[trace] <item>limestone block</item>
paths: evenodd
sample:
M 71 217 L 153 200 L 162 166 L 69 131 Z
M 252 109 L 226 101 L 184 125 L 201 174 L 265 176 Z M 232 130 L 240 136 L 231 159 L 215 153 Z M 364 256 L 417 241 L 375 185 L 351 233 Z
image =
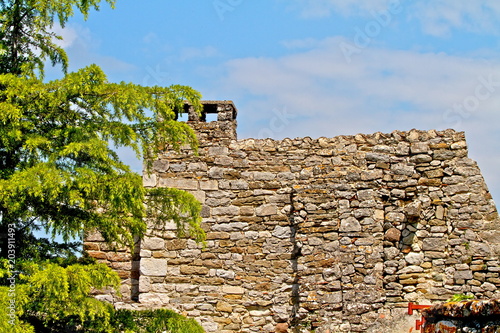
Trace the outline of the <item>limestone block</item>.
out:
M 276 237 L 281 239 L 290 238 L 292 234 L 292 230 L 290 226 L 276 226 L 273 232 L 272 231 L 272 236 Z
M 196 266 L 182 265 L 180 268 L 180 273 L 186 275 L 205 275 L 209 273 L 209 269 L 205 267 L 201 266 Z
M 408 253 L 405 257 L 406 262 L 410 264 L 411 265 L 419 265 L 423 262 L 424 258 L 424 253 L 420 252 L 421 253 L 415 253 L 411 252 L 413 253 Z
M 163 250 L 165 246 L 165 242 L 162 238 L 156 237 L 145 237 L 142 241 L 142 248 L 146 250 Z
M 157 293 L 141 293 L 139 296 L 139 302 L 142 303 L 150 305 L 164 305 L 169 303 L 169 298 L 167 294 Z
M 216 310 L 218 311 L 232 313 L 233 309 L 233 307 L 228 303 L 223 301 L 219 301 L 216 306 Z
M 419 217 L 421 212 L 422 203 L 419 201 L 415 201 L 405 206 L 404 210 L 407 215 L 413 217 Z
M 140 269 L 141 275 L 148 276 L 165 276 L 167 273 L 167 264 L 166 260 L 162 259 L 152 258 L 142 258 L 140 262 Z
M 244 180 L 239 179 L 237 180 L 231 180 L 230 183 L 230 188 L 233 189 L 240 190 L 244 190 L 249 188 L 248 182 Z
M 275 331 L 278 333 L 284 333 L 288 332 L 289 324 L 287 323 L 278 323 L 277 325 L 276 323 Z
M 181 179 L 173 178 L 160 178 L 158 186 L 163 187 L 167 187 L 180 189 L 185 190 L 197 190 L 198 188 L 198 180 L 186 179 L 179 178 Z
M 174 163 L 170 164 L 169 169 L 173 172 L 181 172 L 186 171 L 187 165 L 186 167 L 186 163 L 182 162 L 180 163 Z
M 435 150 L 433 154 L 433 158 L 437 160 L 449 160 L 455 157 L 455 152 L 453 151 L 441 149 L 439 150 Z
M 239 207 L 235 206 L 229 206 L 225 207 L 216 207 L 211 210 L 213 216 L 235 216 L 239 214 Z
M 481 242 L 472 241 L 471 243 L 470 241 L 470 249 L 474 256 L 485 257 L 491 256 L 493 253 L 491 249 L 488 244 Z
M 205 191 L 187 191 L 190 193 L 194 196 L 195 199 L 199 201 L 202 205 L 205 204 L 205 200 L 206 196 Z
M 265 204 L 260 206 L 255 209 L 255 212 L 257 216 L 266 216 L 273 215 L 277 214 L 277 206 L 274 204 Z
M 211 156 L 219 156 L 228 155 L 229 151 L 228 147 L 222 146 L 213 146 L 208 149 L 208 155 Z
M 86 231 L 85 240 L 87 242 L 104 242 L 105 240 L 102 236 L 98 231 L 88 231 L 87 233 Z
M 143 175 L 143 186 L 148 187 L 155 187 L 157 184 L 157 175 L 155 174 L 151 174 L 147 175 Z
M 433 159 L 430 155 L 424 154 L 420 154 L 413 156 L 410 158 L 410 162 L 415 163 L 427 163 L 432 161 Z
M 237 286 L 225 285 L 223 286 L 222 287 L 222 293 L 225 294 L 241 295 L 245 293 L 245 292 L 244 288 Z
M 473 274 L 472 271 L 468 270 L 462 270 L 458 271 L 455 271 L 454 276 L 453 276 L 455 280 L 469 280 L 473 278 Z
M 153 170 L 157 172 L 162 173 L 167 171 L 169 167 L 169 161 L 165 160 L 157 160 L 153 162 Z
M 357 219 L 353 217 L 349 217 L 341 220 L 339 231 L 342 232 L 357 232 L 361 231 L 361 225 Z
M 213 167 L 208 170 L 208 175 L 210 178 L 219 179 L 220 179 L 224 177 L 224 173 L 225 169 L 221 167 Z
M 415 142 L 410 144 L 410 152 L 413 154 L 417 154 L 426 153 L 429 151 L 430 147 L 429 148 L 429 143 L 425 142 Z
M 214 191 L 218 190 L 218 181 L 214 180 L 203 180 L 199 182 L 200 188 L 201 190 L 208 191 Z
M 140 276 L 139 279 L 139 292 L 144 293 L 146 293 L 150 291 L 151 287 L 151 285 L 149 277 L 145 276 Z
M 402 163 L 399 163 L 391 165 L 391 170 L 395 175 L 399 175 L 412 176 L 415 171 L 414 166 L 408 165 L 406 165 Z
M 253 179 L 257 181 L 268 181 L 273 180 L 277 177 L 276 176 L 274 173 L 268 172 L 254 172 L 253 175 Z
M 196 162 L 194 163 L 189 163 L 187 167 L 187 170 L 192 172 L 195 171 L 207 171 L 207 165 L 206 163 Z
M 430 238 L 426 238 L 423 240 L 422 249 L 424 251 L 444 251 L 446 247 L 446 242 L 441 238 L 434 238 L 428 237 Z
M 401 232 L 399 229 L 395 228 L 390 228 L 385 232 L 384 239 L 391 242 L 397 242 L 400 240 L 401 236 Z
M 225 270 L 221 269 L 217 269 L 215 273 L 216 275 L 217 276 L 226 279 L 234 279 L 235 277 L 235 272 L 233 271 Z

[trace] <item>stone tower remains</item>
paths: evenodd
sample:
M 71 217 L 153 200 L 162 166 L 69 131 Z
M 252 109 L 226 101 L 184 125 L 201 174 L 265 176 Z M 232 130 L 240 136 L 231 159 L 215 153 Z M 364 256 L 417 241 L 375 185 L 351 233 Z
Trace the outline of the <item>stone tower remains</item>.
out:
M 205 247 L 191 240 L 175 238 L 175 226 L 167 225 L 163 230 L 151 229 L 137 247 L 135 254 L 108 251 L 98 234 L 89 235 L 84 246 L 91 255 L 110 265 L 122 275 L 125 300 L 116 306 L 171 308 L 198 320 L 208 332 L 308 332 L 314 328 L 318 332 L 405 332 L 411 327 L 404 314 L 408 302 L 436 302 L 448 299 L 455 294 L 471 293 L 480 298 L 496 298 L 500 296 L 499 221 L 496 209 L 477 164 L 469 158 L 464 133 L 451 130 L 411 131 L 312 139 L 308 137 L 282 140 L 262 139 L 236 140 L 236 109 L 232 101 L 205 101 L 202 117 L 189 111 L 189 123 L 199 137 L 199 156 L 187 148 L 177 152 L 166 150 L 154 164 L 154 173 L 144 177 L 144 187 L 174 187 L 191 192 L 202 204 L 203 227 L 208 235 Z M 217 114 L 217 121 L 206 122 L 206 114 Z

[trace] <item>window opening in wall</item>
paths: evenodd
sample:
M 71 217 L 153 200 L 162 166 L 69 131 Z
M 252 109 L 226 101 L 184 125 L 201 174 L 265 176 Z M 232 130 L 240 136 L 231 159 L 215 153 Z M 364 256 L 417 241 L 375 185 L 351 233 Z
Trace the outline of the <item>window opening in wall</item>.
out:
M 189 113 L 185 112 L 181 114 L 178 114 L 176 115 L 177 119 L 176 119 L 177 121 L 186 122 L 188 121 L 188 114 Z
M 205 116 L 205 120 L 206 122 L 217 121 L 218 115 L 217 113 L 207 113 Z

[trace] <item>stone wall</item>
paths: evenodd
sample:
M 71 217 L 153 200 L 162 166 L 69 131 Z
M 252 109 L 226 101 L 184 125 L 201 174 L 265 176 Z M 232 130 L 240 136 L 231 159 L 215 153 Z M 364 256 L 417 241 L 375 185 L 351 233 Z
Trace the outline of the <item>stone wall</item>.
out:
M 151 229 L 138 246 L 138 255 L 128 263 L 132 273 L 126 277 L 130 298 L 138 303 L 119 306 L 138 307 L 168 307 L 199 320 L 208 332 L 307 332 L 315 327 L 317 332 L 374 332 L 407 331 L 406 305 L 410 301 L 440 302 L 458 293 L 471 293 L 478 297 L 499 297 L 500 269 L 498 258 L 500 237 L 497 211 L 476 163 L 468 157 L 464 133 L 451 130 L 396 132 L 314 139 L 304 138 L 277 140 L 236 139 L 236 110 L 232 102 L 205 101 L 206 109 L 218 114 L 218 121 L 204 122 L 191 113 L 189 122 L 198 134 L 200 144 L 198 156 L 186 148 L 180 152 L 166 151 L 154 164 L 154 173 L 143 178 L 146 187 L 162 186 L 179 188 L 193 193 L 203 205 L 203 227 L 208 235 L 204 247 L 188 239 L 176 239 L 173 224 L 161 230 Z M 94 250 L 92 254 L 113 266 L 118 264 L 106 251 Z M 88 241 L 87 249 L 98 243 Z M 397 329 L 398 321 L 404 325 Z

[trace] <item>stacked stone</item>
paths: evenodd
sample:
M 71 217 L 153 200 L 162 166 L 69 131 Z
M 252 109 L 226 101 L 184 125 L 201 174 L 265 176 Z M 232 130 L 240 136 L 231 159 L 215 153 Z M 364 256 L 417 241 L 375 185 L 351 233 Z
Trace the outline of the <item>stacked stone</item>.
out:
M 122 280 L 120 291 L 122 296 L 118 297 L 114 292 L 105 293 L 101 290 L 94 291 L 96 298 L 112 302 L 117 300 L 124 301 L 137 300 L 139 279 L 139 259 L 140 243 L 138 239 L 134 251 L 131 252 L 129 248 L 106 243 L 100 232 L 88 231 L 85 236 L 84 249 L 88 255 L 96 259 L 97 262 L 106 264 L 116 272 Z
M 202 203 L 203 228 L 208 232 L 204 247 L 191 240 L 176 238 L 174 224 L 158 229 L 151 228 L 140 246 L 139 303 L 145 306 L 166 306 L 198 319 L 208 332 L 284 332 L 288 330 L 326 332 L 388 332 L 402 316 L 409 301 L 437 301 L 449 298 L 454 294 L 470 292 L 479 297 L 497 297 L 500 283 L 497 257 L 499 228 L 496 210 L 476 163 L 469 159 L 463 133 L 452 131 L 413 131 L 314 139 L 306 138 L 275 140 L 236 140 L 236 125 L 231 108 L 223 105 L 220 112 L 227 112 L 216 122 L 190 122 L 200 138 L 199 155 L 186 148 L 179 153 L 167 151 L 154 164 L 153 174 L 144 177 L 145 186 L 173 187 L 189 191 Z

